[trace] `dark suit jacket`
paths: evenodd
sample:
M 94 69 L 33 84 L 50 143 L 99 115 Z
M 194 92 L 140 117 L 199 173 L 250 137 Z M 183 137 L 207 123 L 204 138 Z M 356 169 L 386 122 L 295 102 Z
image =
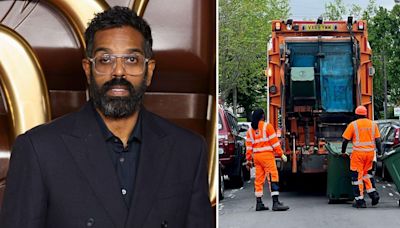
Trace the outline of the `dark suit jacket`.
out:
M 0 228 L 64 228 L 87 227 L 110 228 L 152 227 L 156 228 L 165 227 L 175 228 L 192 227 L 211 228 L 211 208 L 208 196 L 208 186 L 206 162 L 207 158 L 205 143 L 203 139 L 187 130 L 178 127 L 142 108 L 142 131 L 143 137 L 133 199 L 129 211 L 123 200 L 116 173 L 103 137 L 94 116 L 94 111 L 88 102 L 79 112 L 67 115 L 52 122 L 32 129 L 17 138 L 12 151 L 3 207 L 0 213 Z

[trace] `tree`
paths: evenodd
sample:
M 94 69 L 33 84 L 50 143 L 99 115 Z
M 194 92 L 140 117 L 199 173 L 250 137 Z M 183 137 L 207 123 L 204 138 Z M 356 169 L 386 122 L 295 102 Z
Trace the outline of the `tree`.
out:
M 229 104 L 233 105 L 233 92 L 236 88 L 238 106 L 243 107 L 248 115 L 257 106 L 266 106 L 266 78 L 264 75 L 264 71 L 267 66 L 267 43 L 271 34 L 271 20 L 287 18 L 290 10 L 288 0 L 281 1 L 275 0 L 219 0 L 219 90 L 221 98 Z
M 395 5 L 391 11 L 388 10 L 382 7 L 376 10 L 375 15 L 370 18 L 368 27 L 370 44 L 374 52 L 373 59 L 374 67 L 377 69 L 374 78 L 374 104 L 376 112 L 376 116 L 379 117 L 378 112 L 383 110 L 383 103 L 384 97 L 383 84 L 384 80 L 382 59 L 385 55 L 385 60 L 388 89 L 388 102 L 396 105 L 400 105 L 400 68 L 398 67 L 400 64 L 400 24 L 399 20 L 400 16 L 400 5 Z
M 363 12 L 363 8 L 359 5 L 355 4 L 349 5 L 345 5 L 343 1 L 344 0 L 335 0 L 332 2 L 328 2 L 330 3 L 325 4 L 325 11 L 323 15 L 324 20 L 343 20 L 349 16 L 353 16 L 354 19 L 359 19 L 363 18 L 365 13 L 367 13 L 371 14 L 376 8 L 376 1 L 374 0 L 369 0 L 369 3 L 366 9 Z
M 344 15 L 346 15 L 347 12 L 346 7 L 343 2 L 342 0 L 335 0 L 334 2 L 330 2 L 326 4 L 325 5 L 325 12 L 323 15 L 324 20 L 342 20 Z

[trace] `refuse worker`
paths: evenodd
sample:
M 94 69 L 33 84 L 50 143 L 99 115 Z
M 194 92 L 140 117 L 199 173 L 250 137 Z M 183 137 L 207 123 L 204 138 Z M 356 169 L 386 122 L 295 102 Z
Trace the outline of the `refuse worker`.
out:
M 253 160 L 256 170 L 255 186 L 256 206 L 256 211 L 268 210 L 269 208 L 264 205 L 262 201 L 264 183 L 266 178 L 269 182 L 270 190 L 273 201 L 273 205 L 272 210 L 277 211 L 285 211 L 289 209 L 289 207 L 278 201 L 279 193 L 279 178 L 275 160 L 275 153 L 279 155 L 285 163 L 287 159 L 282 150 L 278 138 L 272 125 L 268 123 L 264 122 L 264 113 L 262 109 L 258 109 L 253 112 L 251 126 L 247 132 L 246 137 L 246 151 L 247 167 L 249 168 L 253 166 Z
M 375 181 L 373 177 L 373 163 L 375 156 L 375 149 L 377 149 L 379 154 L 381 154 L 381 145 L 379 129 L 375 123 L 369 119 L 366 118 L 367 114 L 367 109 L 363 106 L 358 106 L 355 111 L 356 116 L 356 120 L 350 123 L 347 127 L 342 136 L 344 138 L 342 146 L 342 154 L 346 157 L 346 148 L 349 141 L 352 140 L 353 148 L 350 157 L 350 170 L 355 201 L 352 207 L 361 208 L 366 208 L 366 203 L 364 199 L 364 185 L 367 192 L 372 201 L 372 205 L 378 204 L 380 198 L 375 186 Z

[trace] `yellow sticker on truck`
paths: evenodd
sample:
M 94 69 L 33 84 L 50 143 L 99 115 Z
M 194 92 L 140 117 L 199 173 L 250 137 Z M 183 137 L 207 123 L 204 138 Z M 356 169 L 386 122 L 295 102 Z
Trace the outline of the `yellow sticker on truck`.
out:
M 306 24 L 308 25 L 303 25 L 303 30 L 306 31 L 335 31 L 336 27 L 334 24 Z

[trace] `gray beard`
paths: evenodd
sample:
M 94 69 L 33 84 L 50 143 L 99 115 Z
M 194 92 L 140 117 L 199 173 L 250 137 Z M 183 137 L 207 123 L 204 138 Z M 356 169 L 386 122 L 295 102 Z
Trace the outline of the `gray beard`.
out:
M 139 110 L 143 100 L 143 96 L 147 88 L 146 81 L 147 76 L 147 72 L 145 72 L 143 79 L 138 88 L 135 88 L 130 82 L 123 78 L 113 78 L 112 80 L 108 81 L 100 88 L 96 83 L 93 74 L 91 74 L 90 81 L 89 90 L 90 96 L 93 102 L 95 107 L 101 111 L 105 117 L 115 119 L 119 119 L 128 117 L 132 115 Z M 107 93 L 112 85 L 121 85 L 126 86 L 129 92 L 129 96 L 118 97 L 108 96 Z

